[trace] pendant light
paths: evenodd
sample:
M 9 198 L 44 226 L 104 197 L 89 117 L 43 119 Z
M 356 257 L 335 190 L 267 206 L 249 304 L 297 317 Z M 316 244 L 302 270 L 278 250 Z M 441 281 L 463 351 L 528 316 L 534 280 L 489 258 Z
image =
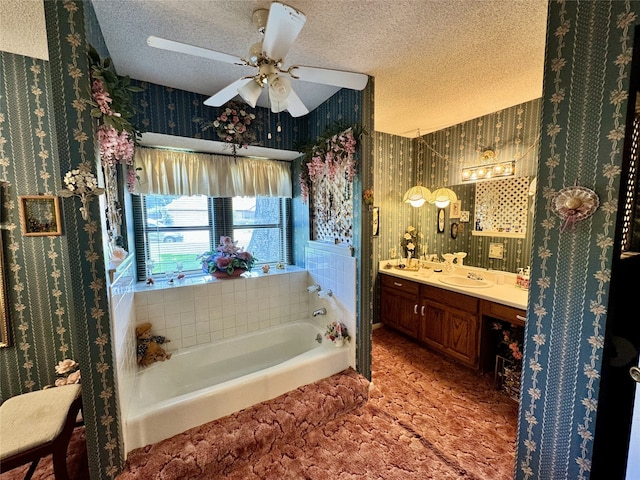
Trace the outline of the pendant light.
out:
M 457 197 L 456 193 L 452 190 L 443 186 L 442 188 L 439 188 L 432 193 L 431 202 L 429 203 L 435 203 L 436 207 L 440 208 L 444 208 L 448 206 L 452 202 L 457 202 Z
M 430 190 L 420 184 L 415 185 L 417 186 L 412 187 L 405 193 L 403 198 L 403 202 L 408 203 L 413 207 L 420 207 L 427 201 L 431 202 L 432 194 Z
M 416 185 L 407 190 L 403 198 L 403 202 L 408 203 L 413 207 L 417 208 L 422 206 L 426 202 L 432 202 L 432 194 L 430 190 L 422 185 L 421 181 L 418 181 Z M 421 179 L 422 173 L 422 143 L 420 137 L 420 130 L 417 131 L 417 136 L 419 144 L 418 152 L 417 177 Z

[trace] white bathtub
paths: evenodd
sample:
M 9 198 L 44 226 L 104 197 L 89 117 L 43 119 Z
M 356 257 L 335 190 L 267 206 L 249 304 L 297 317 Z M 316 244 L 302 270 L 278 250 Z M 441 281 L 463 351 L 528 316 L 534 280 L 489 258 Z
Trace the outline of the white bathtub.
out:
M 137 374 L 128 417 L 124 424 L 125 451 L 127 451 L 163 440 L 186 430 L 240 410 L 342 371 L 350 366 L 350 346 L 338 348 L 324 338 L 318 344 L 316 337 L 324 332 L 315 324 L 310 322 L 294 322 L 221 341 L 178 351 L 170 360 L 152 365 Z

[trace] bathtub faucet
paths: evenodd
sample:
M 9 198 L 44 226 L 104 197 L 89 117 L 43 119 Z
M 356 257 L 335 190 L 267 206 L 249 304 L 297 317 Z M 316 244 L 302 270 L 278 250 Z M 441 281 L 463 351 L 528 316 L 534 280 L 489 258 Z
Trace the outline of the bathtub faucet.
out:
M 313 313 L 313 317 L 315 317 L 319 315 L 326 315 L 327 311 L 326 312 L 326 308 L 323 307 L 319 309 L 314 311 Z
M 321 290 L 321 286 L 319 285 L 312 285 L 307 288 L 308 292 L 312 293 L 317 292 L 318 292 Z

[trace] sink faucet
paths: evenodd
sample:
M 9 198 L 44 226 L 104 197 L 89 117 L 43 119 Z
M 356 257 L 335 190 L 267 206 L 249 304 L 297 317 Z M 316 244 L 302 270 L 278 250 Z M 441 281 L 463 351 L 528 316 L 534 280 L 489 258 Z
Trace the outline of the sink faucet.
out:
M 479 280 L 479 281 L 483 280 L 483 279 L 482 275 L 473 273 L 474 272 L 469 272 L 467 276 L 467 278 L 475 280 Z
M 319 309 L 314 311 L 312 315 L 315 317 L 319 315 L 326 315 L 327 311 L 326 312 L 326 308 L 323 307 Z

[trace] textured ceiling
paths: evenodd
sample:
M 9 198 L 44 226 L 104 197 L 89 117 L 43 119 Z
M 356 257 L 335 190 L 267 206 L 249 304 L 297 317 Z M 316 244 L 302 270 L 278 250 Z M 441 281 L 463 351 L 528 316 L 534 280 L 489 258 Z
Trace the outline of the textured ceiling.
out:
M 413 138 L 419 130 L 424 134 L 541 96 L 546 29 L 547 0 L 290 0 L 289 4 L 305 14 L 308 19 L 286 59 L 286 65 L 298 64 L 362 72 L 375 77 L 375 130 Z M 199 46 L 238 56 L 247 56 L 248 47 L 260 39 L 251 21 L 253 9 L 269 7 L 270 2 L 261 0 L 92 0 L 117 73 L 210 96 L 241 76 L 253 73 L 252 69 L 154 49 L 146 45 L 146 37 L 153 35 Z M 311 109 L 336 91 L 333 87 L 297 82 L 293 88 Z
M 547 0 L 289 0 L 289 4 L 305 14 L 308 20 L 285 60 L 287 66 L 297 64 L 361 72 L 375 77 L 375 130 L 409 137 L 437 130 L 541 96 L 546 27 Z M 253 69 L 154 49 L 146 45 L 147 36 L 153 35 L 238 56 L 247 56 L 248 47 L 260 39 L 251 21 L 252 12 L 257 8 L 268 8 L 271 2 L 263 0 L 92 0 L 108 48 L 119 74 L 210 96 L 241 76 L 253 73 Z M 294 89 L 309 108 L 313 109 L 336 91 L 333 87 L 293 81 Z M 20 13 L 15 18 L 25 17 L 21 5 L 42 4 L 33 0 L 0 0 L 3 5 L 0 30 L 6 33 L 7 10 Z M 31 34 L 0 38 L 0 49 L 30 55 L 5 47 L 14 37 L 25 39 Z M 31 55 L 46 59 L 46 44 L 43 52 Z
M 44 3 L 31 0 L 0 0 L 0 50 L 16 54 L 47 60 L 48 55 L 44 9 Z

